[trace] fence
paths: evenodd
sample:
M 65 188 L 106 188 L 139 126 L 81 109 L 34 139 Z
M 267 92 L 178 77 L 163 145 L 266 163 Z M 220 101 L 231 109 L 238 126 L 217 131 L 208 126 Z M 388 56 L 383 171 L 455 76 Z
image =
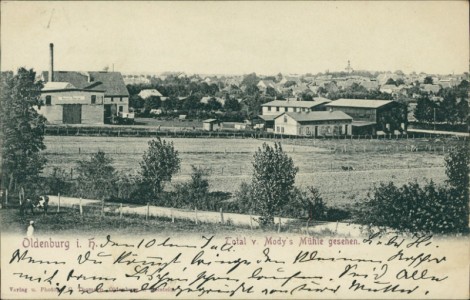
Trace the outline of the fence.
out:
M 67 136 L 71 135 L 84 136 L 104 136 L 127 137 L 162 137 L 185 138 L 256 138 L 283 139 L 351 139 L 401 139 L 428 138 L 453 135 L 451 133 L 447 134 L 437 133 L 420 133 L 406 134 L 362 135 L 316 136 L 303 136 L 282 134 L 273 132 L 247 130 L 217 131 L 206 131 L 199 129 L 189 129 L 178 127 L 169 127 L 163 128 L 147 127 L 143 128 L 139 127 L 121 127 L 117 126 L 109 127 L 81 127 L 53 125 L 49 125 L 44 128 L 44 135 L 50 135 Z M 468 139 L 468 136 L 463 136 L 462 139 Z
M 50 212 L 56 211 L 58 214 L 63 207 L 67 207 L 79 213 L 80 217 L 84 217 L 87 214 L 99 214 L 103 216 L 108 215 L 116 216 L 122 218 L 126 215 L 139 216 L 148 221 L 150 217 L 156 217 L 165 218 L 173 223 L 177 219 L 193 221 L 196 226 L 202 223 L 208 223 L 232 225 L 248 227 L 252 229 L 260 227 L 258 221 L 259 216 L 255 215 L 224 212 L 222 208 L 217 211 L 200 211 L 196 209 L 192 210 L 154 206 L 148 204 L 143 206 L 131 205 L 124 205 L 121 203 L 104 202 L 96 200 L 68 197 L 64 197 L 59 194 L 56 196 L 49 195 Z M 280 232 L 282 225 L 295 220 L 296 219 L 276 217 L 275 222 Z

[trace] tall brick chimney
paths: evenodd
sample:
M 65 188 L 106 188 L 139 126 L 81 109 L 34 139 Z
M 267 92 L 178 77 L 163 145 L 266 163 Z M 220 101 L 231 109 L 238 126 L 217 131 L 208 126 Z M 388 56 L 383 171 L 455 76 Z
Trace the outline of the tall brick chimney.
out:
M 48 76 L 48 80 L 49 82 L 53 82 L 54 80 L 54 73 L 53 75 L 54 69 L 54 47 L 53 43 L 50 43 L 50 67 Z

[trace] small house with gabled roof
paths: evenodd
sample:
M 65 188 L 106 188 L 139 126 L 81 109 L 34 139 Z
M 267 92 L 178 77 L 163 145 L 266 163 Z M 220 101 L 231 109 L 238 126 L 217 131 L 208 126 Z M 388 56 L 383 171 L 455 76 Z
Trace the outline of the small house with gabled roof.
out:
M 351 135 L 352 131 L 352 117 L 340 111 L 313 111 L 311 112 L 285 112 L 279 115 L 274 118 L 274 132 L 281 134 L 304 136 L 311 136 L 315 137 L 322 136 L 336 136 Z

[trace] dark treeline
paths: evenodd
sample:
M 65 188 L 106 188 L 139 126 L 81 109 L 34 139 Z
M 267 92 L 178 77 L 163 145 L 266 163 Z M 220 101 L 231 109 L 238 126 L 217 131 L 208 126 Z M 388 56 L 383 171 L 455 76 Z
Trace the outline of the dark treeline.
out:
M 417 105 L 414 112 L 415 118 L 420 122 L 426 124 L 443 123 L 452 125 L 459 124 L 464 124 L 468 123 L 469 104 L 468 103 L 468 91 L 469 85 L 468 81 L 464 80 L 458 86 L 441 89 L 433 98 L 426 94 L 421 94 L 417 101 Z

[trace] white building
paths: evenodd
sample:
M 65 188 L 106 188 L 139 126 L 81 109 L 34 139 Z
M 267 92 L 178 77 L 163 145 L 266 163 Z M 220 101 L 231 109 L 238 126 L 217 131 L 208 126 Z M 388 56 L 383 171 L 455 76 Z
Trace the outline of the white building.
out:
M 304 112 L 325 110 L 324 105 L 331 102 L 331 100 L 324 98 L 318 97 L 320 98 L 314 98 L 314 101 L 306 101 L 284 100 L 276 100 L 266 103 L 262 105 L 262 115 L 278 115 L 284 112 Z
M 312 112 L 285 112 L 274 118 L 274 132 L 281 134 L 305 136 L 329 136 L 352 135 L 352 117 L 340 111 L 314 111 Z

